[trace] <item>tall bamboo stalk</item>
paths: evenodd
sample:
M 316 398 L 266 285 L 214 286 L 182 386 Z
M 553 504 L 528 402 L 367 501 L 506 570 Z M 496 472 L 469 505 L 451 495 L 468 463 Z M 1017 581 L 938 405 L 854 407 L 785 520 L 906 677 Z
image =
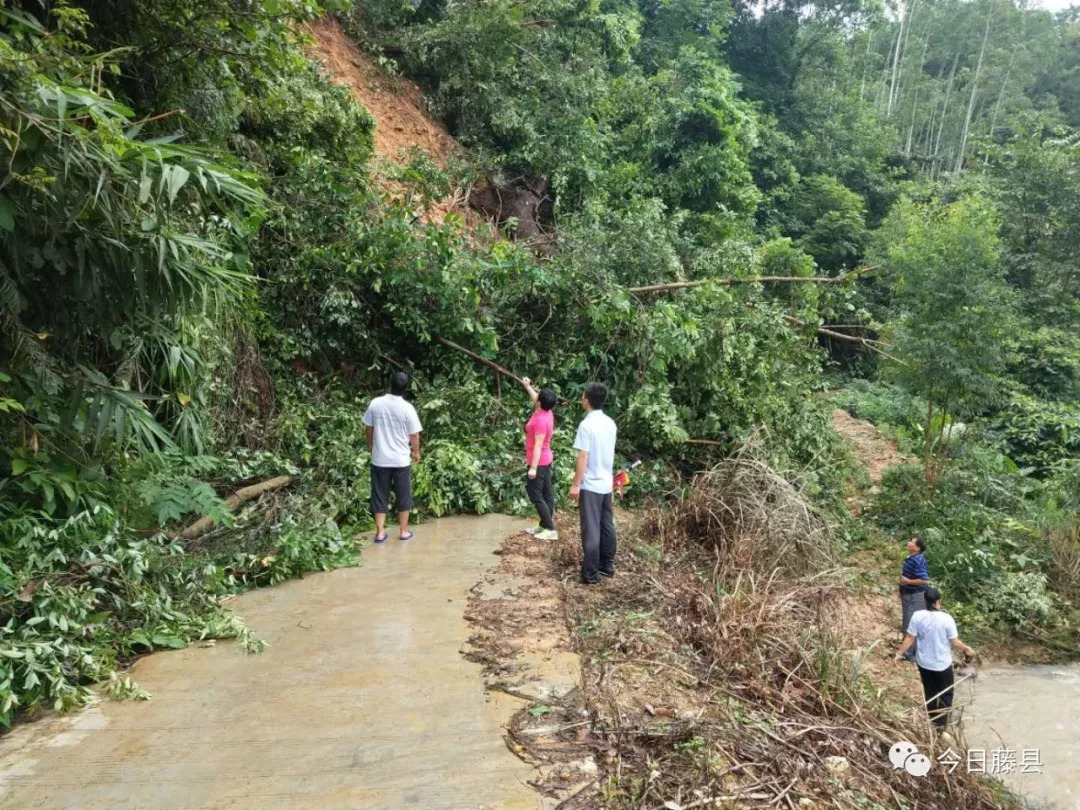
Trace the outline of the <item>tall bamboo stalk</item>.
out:
M 915 86 L 912 105 L 912 111 L 908 134 L 904 152 L 905 157 L 910 158 L 912 152 L 914 129 L 917 111 L 917 105 L 922 83 L 920 79 L 928 50 L 930 35 L 930 27 L 928 26 L 924 42 L 924 46 L 921 58 L 913 80 Z
M 990 138 L 993 139 L 1000 109 L 1005 91 L 1009 83 L 1017 51 L 1019 50 L 1020 44 L 1019 41 L 1013 48 L 1011 54 L 1005 77 L 1000 88 L 993 112 L 989 133 Z M 989 152 L 985 157 L 984 163 L 989 163 Z M 1026 16 L 1024 19 L 1024 27 L 1026 27 Z M 1021 42 L 1023 39 L 1023 28 L 1021 34 Z
M 886 117 L 891 117 L 893 103 L 898 76 L 907 12 L 907 5 L 901 5 L 900 13 L 899 28 L 896 39 L 895 46 L 895 50 L 892 60 L 892 70 L 891 81 L 889 85 L 886 113 Z
M 932 158 L 932 151 L 938 105 L 939 100 L 942 94 L 942 90 L 941 86 L 944 75 L 947 58 L 947 53 L 946 58 L 941 64 L 935 84 L 935 93 L 930 115 L 925 125 L 921 136 L 923 152 Z
M 963 167 L 971 120 L 974 109 L 980 75 L 992 18 L 993 6 L 993 0 L 989 0 L 987 18 L 982 44 L 980 49 L 972 84 L 972 88 L 960 141 L 954 172 L 960 172 Z
M 900 52 L 900 60 L 893 104 L 899 106 L 901 101 L 905 63 L 908 50 L 908 44 L 913 26 L 914 12 L 917 5 L 917 0 L 912 0 L 908 8 L 907 15 L 907 29 Z
M 862 102 L 865 98 L 865 92 L 866 78 L 870 63 L 869 58 L 872 51 L 873 35 L 872 33 L 868 33 L 866 54 L 865 55 L 860 87 L 859 98 Z
M 946 115 L 960 55 L 959 49 L 955 56 L 949 79 L 947 83 L 942 109 L 941 117 L 937 134 L 934 145 L 931 172 L 931 178 L 936 176 L 943 132 L 946 120 Z

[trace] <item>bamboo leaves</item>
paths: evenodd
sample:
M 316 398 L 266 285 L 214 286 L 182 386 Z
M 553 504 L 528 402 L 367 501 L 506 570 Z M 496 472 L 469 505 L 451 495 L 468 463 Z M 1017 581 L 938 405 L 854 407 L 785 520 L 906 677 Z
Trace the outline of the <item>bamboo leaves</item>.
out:
M 83 55 L 88 49 L 78 36 L 86 14 L 60 3 L 54 13 L 57 29 L 49 33 L 32 16 L 4 11 L 0 51 L 17 57 L 4 67 L 7 90 L 0 108 L 0 159 L 10 169 L 0 201 L 0 328 L 13 338 L 0 356 L 14 372 L 24 396 L 59 400 L 64 418 L 42 424 L 39 431 L 60 431 L 68 442 L 80 432 L 94 453 L 107 441 L 154 451 L 173 446 L 172 438 L 155 417 L 160 411 L 160 391 L 114 386 L 103 369 L 116 368 L 124 349 L 113 339 L 136 323 L 176 323 L 189 312 L 232 309 L 252 283 L 245 264 L 232 261 L 234 254 L 248 255 L 251 235 L 264 215 L 265 201 L 254 176 L 226 165 L 206 150 L 178 143 L 174 137 L 143 139 L 132 108 L 115 100 L 101 82 L 109 58 Z M 133 375 L 128 370 L 125 378 L 148 384 L 155 382 L 154 371 Z M 198 442 L 190 416 L 182 420 L 188 441 Z

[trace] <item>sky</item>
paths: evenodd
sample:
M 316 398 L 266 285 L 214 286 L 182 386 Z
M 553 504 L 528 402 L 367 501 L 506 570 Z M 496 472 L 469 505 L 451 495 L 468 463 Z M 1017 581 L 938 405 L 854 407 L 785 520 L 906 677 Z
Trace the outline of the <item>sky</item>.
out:
M 1075 4 L 1078 0 L 1033 0 L 1032 5 L 1051 11 L 1057 11 L 1065 9 Z

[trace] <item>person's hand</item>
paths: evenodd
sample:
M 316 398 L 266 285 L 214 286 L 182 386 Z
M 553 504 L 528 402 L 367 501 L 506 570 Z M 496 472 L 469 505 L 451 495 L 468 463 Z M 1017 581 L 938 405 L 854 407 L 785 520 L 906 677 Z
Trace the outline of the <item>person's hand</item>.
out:
M 580 495 L 580 485 L 572 485 L 569 491 L 569 495 L 572 500 L 578 500 Z
M 414 463 L 420 463 L 421 458 L 419 451 L 413 451 L 412 455 L 412 459 Z
M 896 663 L 901 662 L 903 659 L 903 654 L 899 653 L 897 653 L 894 657 L 893 662 Z
M 537 476 L 537 468 L 535 466 L 528 468 L 528 479 L 535 479 Z
M 522 377 L 522 381 L 525 386 L 530 386 L 531 384 L 531 379 L 528 377 Z

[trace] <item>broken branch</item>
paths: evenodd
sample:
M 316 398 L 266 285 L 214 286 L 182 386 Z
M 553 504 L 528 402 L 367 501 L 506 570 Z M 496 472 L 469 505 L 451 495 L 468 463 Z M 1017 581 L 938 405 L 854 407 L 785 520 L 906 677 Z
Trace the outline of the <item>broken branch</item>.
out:
M 292 476 L 279 476 L 260 483 L 241 488 L 225 499 L 225 507 L 232 512 L 241 504 L 258 497 L 267 492 L 279 489 L 292 484 L 296 479 Z M 203 517 L 178 534 L 181 539 L 189 540 L 197 538 L 214 527 L 215 521 L 210 517 Z
M 881 355 L 906 367 L 907 363 L 888 353 L 885 349 L 892 345 L 876 340 L 857 336 L 849 335 L 823 327 L 815 327 L 818 334 L 824 335 L 831 338 L 860 344 Z M 807 327 L 806 323 L 792 316 L 784 315 L 785 321 L 799 327 Z
M 479 355 L 465 348 L 454 342 L 436 335 L 436 340 L 444 345 L 463 353 L 475 360 L 516 381 L 520 384 L 524 385 L 523 379 L 498 364 Z

